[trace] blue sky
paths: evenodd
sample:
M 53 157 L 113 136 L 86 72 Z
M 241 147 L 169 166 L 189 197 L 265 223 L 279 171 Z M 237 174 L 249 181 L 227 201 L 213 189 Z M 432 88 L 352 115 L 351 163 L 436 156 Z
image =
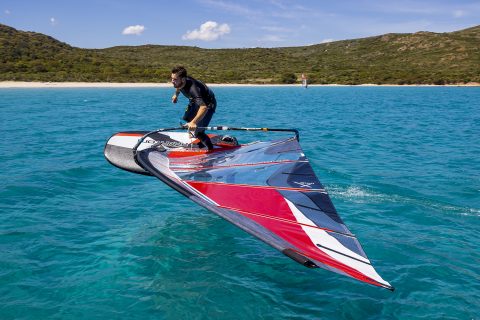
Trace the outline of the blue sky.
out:
M 403 1 L 359 0 L 355 1 L 329 0 L 310 1 L 306 0 L 246 0 L 242 1 L 222 0 L 185 0 L 179 1 L 119 0 L 45 1 L 0 0 L 0 22 L 21 30 L 40 32 L 77 47 L 88 48 L 101 48 L 122 45 L 160 44 L 198 46 L 204 48 L 231 48 L 301 46 L 331 41 L 365 37 L 393 32 L 403 33 L 421 31 L 448 32 L 462 29 L 480 24 L 480 0 L 459 0 L 455 1 L 435 0 L 417 1 L 409 0 Z

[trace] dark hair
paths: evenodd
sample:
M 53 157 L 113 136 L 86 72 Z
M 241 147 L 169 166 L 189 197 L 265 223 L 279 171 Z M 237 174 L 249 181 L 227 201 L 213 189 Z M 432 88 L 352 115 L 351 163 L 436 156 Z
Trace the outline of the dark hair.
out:
M 178 77 L 183 78 L 187 77 L 187 70 L 182 66 L 175 66 L 172 70 L 172 74 L 176 74 Z

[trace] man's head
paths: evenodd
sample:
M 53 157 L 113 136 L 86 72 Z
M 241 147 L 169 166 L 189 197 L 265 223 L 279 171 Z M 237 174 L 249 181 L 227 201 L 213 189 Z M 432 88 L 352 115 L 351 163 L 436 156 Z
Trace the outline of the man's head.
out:
M 183 87 L 185 83 L 185 79 L 187 76 L 187 70 L 182 66 L 177 66 L 172 69 L 171 77 L 172 83 L 175 88 L 179 89 Z

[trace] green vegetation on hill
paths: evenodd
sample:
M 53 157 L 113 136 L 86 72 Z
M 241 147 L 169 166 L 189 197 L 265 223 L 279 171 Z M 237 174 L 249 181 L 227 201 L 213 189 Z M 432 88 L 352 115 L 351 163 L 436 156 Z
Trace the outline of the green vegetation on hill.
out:
M 307 74 L 310 83 L 331 84 L 360 84 L 364 83 L 385 84 L 438 84 L 480 82 L 480 26 L 449 33 L 418 32 L 413 34 L 393 34 L 300 47 L 228 49 L 202 49 L 197 47 L 152 45 L 136 46 L 122 46 L 103 49 L 86 49 L 76 48 L 43 34 L 22 31 L 0 24 L 0 80 L 35 81 L 135 82 L 166 82 L 169 78 L 171 67 L 178 64 L 185 66 L 192 75 L 210 83 L 291 83 L 300 78 L 301 73 Z

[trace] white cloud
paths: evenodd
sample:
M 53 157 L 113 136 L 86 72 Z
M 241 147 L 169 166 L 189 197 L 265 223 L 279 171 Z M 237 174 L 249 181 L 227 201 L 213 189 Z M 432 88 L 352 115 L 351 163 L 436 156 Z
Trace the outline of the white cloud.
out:
M 123 35 L 140 35 L 145 31 L 145 27 L 142 25 L 135 25 L 133 26 L 129 26 L 125 28 L 122 32 Z
M 57 20 L 53 17 L 51 19 L 50 17 L 50 22 L 52 26 L 56 26 L 58 24 Z
M 259 41 L 266 42 L 281 42 L 285 41 L 285 39 L 277 35 L 266 35 Z
M 211 41 L 216 40 L 222 35 L 230 33 L 231 30 L 228 24 L 219 24 L 213 21 L 207 21 L 201 25 L 199 29 L 196 29 L 192 31 L 188 30 L 186 34 L 182 36 L 182 40 L 196 40 Z
M 12 14 L 11 13 L 8 9 L 4 11 L 6 15 Z
M 283 27 L 269 26 L 264 26 L 260 28 L 263 30 L 265 30 L 269 32 L 291 32 L 294 30 L 287 28 Z
M 277 0 L 270 0 L 270 4 L 271 4 L 278 7 L 283 10 L 285 10 L 291 8 L 291 6 L 285 4 L 281 1 Z
M 462 10 L 455 10 L 453 13 L 453 17 L 456 18 L 460 18 L 464 16 L 465 16 L 466 12 Z
M 252 10 L 245 6 L 240 5 L 236 3 L 233 3 L 220 0 L 201 0 L 202 3 L 211 7 L 214 7 L 230 13 L 236 14 L 248 17 L 257 13 L 257 12 Z
M 325 39 L 321 41 L 322 44 L 325 43 L 333 42 L 335 40 L 333 39 Z

